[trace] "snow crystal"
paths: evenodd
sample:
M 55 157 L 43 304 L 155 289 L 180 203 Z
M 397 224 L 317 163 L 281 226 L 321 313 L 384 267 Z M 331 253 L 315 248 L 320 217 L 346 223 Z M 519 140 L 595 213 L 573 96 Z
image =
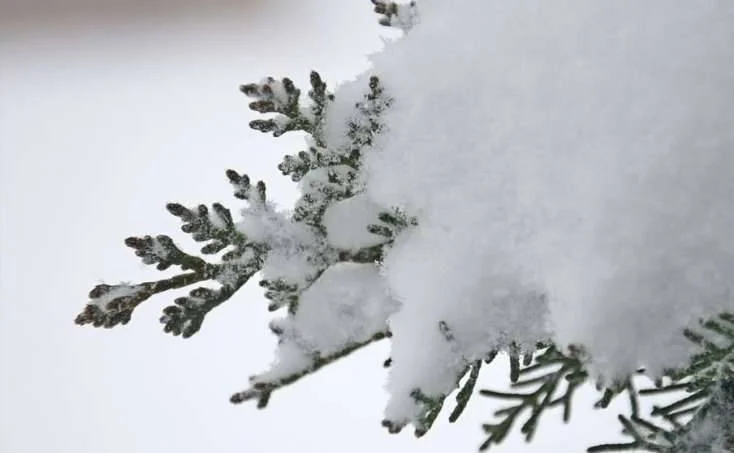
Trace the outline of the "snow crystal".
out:
M 590 350 L 598 373 L 613 377 L 645 364 L 652 372 L 685 363 L 692 348 L 679 332 L 701 317 L 734 310 L 730 289 L 734 265 L 734 211 L 729 204 L 734 185 L 734 3 L 714 0 L 688 2 L 613 0 L 515 0 L 424 0 L 419 3 L 421 19 L 406 36 L 372 57 L 374 68 L 359 81 L 337 92 L 333 113 L 353 107 L 355 86 L 376 73 L 395 101 L 383 119 L 388 129 L 364 156 L 366 195 L 386 210 L 397 206 L 418 219 L 420 227 L 405 232 L 385 259 L 385 279 L 403 307 L 390 321 L 394 336 L 388 417 L 405 422 L 417 414 L 406 393 L 415 386 L 437 395 L 453 388 L 456 369 L 505 339 L 528 342 L 550 335 L 561 344 L 582 344 Z M 443 320 L 456 337 L 449 342 L 437 327 Z M 334 136 L 343 126 L 331 124 L 325 130 Z

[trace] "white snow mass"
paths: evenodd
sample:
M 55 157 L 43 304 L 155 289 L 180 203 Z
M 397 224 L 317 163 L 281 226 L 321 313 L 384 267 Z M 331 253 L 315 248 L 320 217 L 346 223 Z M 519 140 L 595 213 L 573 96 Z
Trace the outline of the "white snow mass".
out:
M 409 391 L 419 387 L 428 395 L 441 395 L 455 388 L 455 373 L 493 347 L 512 341 L 527 344 L 549 338 L 561 345 L 585 345 L 597 374 L 609 377 L 625 374 L 642 365 L 653 373 L 685 363 L 692 349 L 680 331 L 700 319 L 734 308 L 730 292 L 734 265 L 734 210 L 731 205 L 734 188 L 734 2 L 718 0 L 677 1 L 587 0 L 424 0 L 419 3 L 420 21 L 403 37 L 372 58 L 373 68 L 355 83 L 365 87 L 368 75 L 377 75 L 394 101 L 383 119 L 387 129 L 365 156 L 363 181 L 370 201 L 386 209 L 397 207 L 418 218 L 419 227 L 405 231 L 387 255 L 383 271 L 390 290 L 403 306 L 391 319 L 393 359 L 388 385 L 391 395 L 386 418 L 402 422 L 414 421 L 417 410 Z M 354 102 L 354 86 L 346 86 L 333 111 L 342 112 Z M 443 322 L 453 334 L 450 342 L 438 327 Z
M 295 315 L 281 319 L 274 323 L 281 337 L 276 355 L 276 361 L 268 372 L 253 378 L 253 383 L 262 382 L 271 382 L 312 367 L 317 358 L 327 357 L 338 352 L 347 346 L 367 341 L 377 333 L 386 331 L 388 318 L 397 308 L 397 304 L 389 296 L 375 265 L 350 263 L 345 262 L 336 264 L 328 268 L 303 294 L 299 301 L 299 306 Z

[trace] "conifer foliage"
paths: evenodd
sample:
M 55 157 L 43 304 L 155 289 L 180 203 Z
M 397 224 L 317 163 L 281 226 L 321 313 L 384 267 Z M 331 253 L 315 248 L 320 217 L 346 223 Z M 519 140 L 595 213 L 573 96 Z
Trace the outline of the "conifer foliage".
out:
M 388 91 L 377 75 L 370 76 L 352 110 L 339 117 L 344 123 L 340 140 L 333 139 L 330 111 L 337 98 L 315 70 L 305 94 L 289 79 L 268 78 L 240 87 L 243 94 L 252 100 L 248 108 L 265 116 L 250 123 L 252 129 L 278 137 L 294 130 L 305 134 L 305 149 L 284 157 L 277 169 L 299 185 L 300 197 L 291 211 L 280 210 L 268 199 L 266 185 L 234 170 L 225 171 L 235 197 L 245 205 L 238 218 L 221 203 L 188 207 L 172 202 L 165 207 L 201 247 L 198 253 L 187 253 L 167 235 L 129 237 L 124 241 L 145 264 L 156 266 L 157 270 L 180 269 L 173 277 L 139 283 L 99 284 L 90 291 L 88 301 L 75 323 L 109 328 L 129 323 L 137 306 L 154 296 L 172 289 L 191 288 L 188 294 L 164 308 L 160 321 L 165 332 L 187 338 L 199 332 L 209 311 L 236 297 L 238 290 L 253 278 L 258 278 L 270 311 L 282 314 L 269 325 L 279 342 L 273 367 L 251 378 L 249 387 L 230 396 L 233 404 L 253 400 L 259 409 L 266 407 L 273 393 L 374 342 L 392 337 L 391 317 L 401 310 L 401 302 L 391 294 L 382 272 L 385 257 L 398 240 L 421 225 L 421 217 L 398 207 L 379 207 L 365 195 L 367 180 L 362 172 L 365 161 L 381 134 L 390 128 L 384 117 L 401 93 Z M 446 365 L 452 385 L 445 391 L 414 386 L 409 396 L 413 402 L 411 417 L 387 417 L 382 424 L 393 434 L 412 424 L 418 437 L 428 432 L 446 404 L 452 406 L 447 419 L 456 422 L 475 393 L 492 400 L 499 408 L 483 427 L 486 436 L 481 451 L 502 443 L 515 429 L 530 442 L 546 412 L 558 407 L 564 421 L 571 421 L 575 391 L 582 385 L 594 384 L 600 393 L 595 407 L 605 409 L 614 398 L 623 397 L 629 400 L 629 413 L 618 415 L 625 441 L 591 446 L 588 451 L 714 452 L 734 452 L 734 314 L 713 313 L 696 328 L 680 331 L 697 350 L 686 366 L 650 373 L 643 367 L 627 376 L 610 381 L 591 371 L 594 357 L 582 344 L 560 346 L 549 334 L 532 344 L 512 338 L 486 345 L 482 355 L 458 353 L 459 363 Z M 416 1 L 404 4 L 372 0 L 380 24 L 410 33 L 421 19 Z M 476 388 L 481 369 L 500 354 L 509 356 L 510 392 Z M 452 324 L 441 320 L 434 330 L 451 350 L 461 341 Z M 644 414 L 639 399 L 672 394 L 671 402 Z M 529 303 L 544 304 L 544 296 L 534 296 Z

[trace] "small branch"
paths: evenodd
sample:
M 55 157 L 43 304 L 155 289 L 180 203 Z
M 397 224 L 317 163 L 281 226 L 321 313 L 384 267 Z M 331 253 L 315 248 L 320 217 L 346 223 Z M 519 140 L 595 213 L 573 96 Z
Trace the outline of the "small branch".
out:
M 356 351 L 376 341 L 386 338 L 388 333 L 384 331 L 376 334 L 366 341 L 351 344 L 333 354 L 323 357 L 316 357 L 308 367 L 276 380 L 268 382 L 259 382 L 253 385 L 250 389 L 233 394 L 230 399 L 232 403 L 237 404 L 251 400 L 257 400 L 257 407 L 262 408 L 266 407 L 270 399 L 271 394 L 276 390 L 294 383 L 302 378 L 315 372 L 327 365 L 347 356 Z
M 164 332 L 172 334 L 176 336 L 180 335 L 187 339 L 199 331 L 206 315 L 215 308 L 231 298 L 255 273 L 240 274 L 235 281 L 216 290 L 201 287 L 190 291 L 189 296 L 178 298 L 174 301 L 175 305 L 164 308 L 160 321 L 164 326 Z
M 551 346 L 536 356 L 535 363 L 526 359 L 522 362 L 519 350 L 511 350 L 511 374 L 512 388 L 517 389 L 538 386 L 535 390 L 527 393 L 517 392 L 500 392 L 486 389 L 480 390 L 480 394 L 487 397 L 515 401 L 513 405 L 496 411 L 495 415 L 503 419 L 498 424 L 486 424 L 482 427 L 489 436 L 479 449 L 486 450 L 490 445 L 501 443 L 506 437 L 510 429 L 524 411 L 529 410 L 530 414 L 520 429 L 527 441 L 531 440 L 536 431 L 539 419 L 545 410 L 559 405 L 563 406 L 563 418 L 565 422 L 569 421 L 572 398 L 575 391 L 586 379 L 587 375 L 583 369 L 581 359 L 574 354 L 568 357 Z M 563 380 L 567 381 L 566 389 L 559 397 L 554 396 Z M 553 369 L 537 376 L 532 376 L 537 372 L 549 367 Z
M 141 283 L 133 286 L 125 285 L 112 285 L 100 284 L 90 291 L 89 296 L 92 301 L 86 305 L 84 309 L 75 319 L 75 323 L 79 325 L 91 324 L 95 327 L 103 327 L 110 328 L 119 324 L 125 325 L 130 321 L 133 310 L 141 303 L 156 294 L 172 289 L 182 288 L 192 284 L 206 280 L 208 277 L 205 272 L 193 272 L 182 274 L 163 280 Z M 124 290 L 116 297 L 115 293 L 120 291 Z
M 482 364 L 481 360 L 474 362 L 470 367 L 469 377 L 465 384 L 457 394 L 456 399 L 457 404 L 455 408 L 449 416 L 449 422 L 452 423 L 456 422 L 465 409 L 471 396 L 473 395 L 475 386 L 477 381 Z

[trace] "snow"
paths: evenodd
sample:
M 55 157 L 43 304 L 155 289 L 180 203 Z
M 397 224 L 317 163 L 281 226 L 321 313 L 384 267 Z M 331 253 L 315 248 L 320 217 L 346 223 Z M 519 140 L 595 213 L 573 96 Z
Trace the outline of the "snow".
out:
M 527 290 L 527 283 L 518 280 L 511 269 L 503 269 L 503 262 L 496 262 L 496 268 L 474 279 L 474 270 L 487 270 L 485 262 L 494 258 L 483 251 L 490 245 L 479 241 L 466 241 L 429 224 L 422 225 L 402 236 L 389 254 L 385 264 L 386 280 L 394 296 L 403 303 L 402 309 L 389 320 L 393 334 L 391 353 L 392 363 L 387 388 L 392 397 L 386 410 L 387 418 L 401 424 L 415 420 L 421 411 L 409 393 L 419 387 L 424 394 L 433 397 L 450 393 L 456 386 L 457 376 L 470 362 L 485 358 L 492 349 L 506 349 L 512 341 L 525 348 L 532 348 L 536 341 L 549 337 L 545 327 L 546 306 L 540 295 Z M 458 271 L 469 277 L 455 282 L 451 280 Z
M 370 58 L 374 67 L 353 82 L 338 87 L 323 126 L 324 155 L 337 156 L 370 141 L 347 136 L 347 130 L 370 130 L 375 118 L 354 106 L 365 98 L 369 77 L 377 74 L 391 102 L 379 121 L 385 128 L 362 152 L 359 168 L 334 161 L 309 171 L 298 183 L 302 194 L 292 216 L 263 202 L 245 210 L 241 231 L 269 247 L 263 273 L 267 280 L 282 279 L 302 290 L 297 308 L 273 325 L 280 338 L 274 367 L 253 379 L 263 384 L 311 369 L 316 360 L 368 339 L 389 326 L 392 336 L 386 419 L 398 426 L 419 423 L 424 406 L 414 398 L 416 389 L 430 399 L 450 394 L 468 363 L 485 358 L 491 350 L 532 349 L 538 342 L 551 340 L 559 346 L 580 345 L 590 354 L 592 377 L 610 379 L 626 376 L 643 365 L 652 376 L 686 363 L 695 347 L 681 332 L 701 319 L 734 309 L 730 286 L 734 267 L 734 210 L 730 209 L 734 169 L 734 3 L 712 0 L 689 2 L 610 0 L 515 0 L 426 0 L 393 19 L 410 24 L 404 36 Z M 367 226 L 378 223 L 378 213 L 397 210 L 418 221 L 389 239 L 369 233 Z M 338 249 L 353 251 L 385 243 L 386 255 L 372 264 L 337 262 Z M 268 78 L 274 100 L 287 102 L 285 88 Z M 385 98 L 372 103 L 386 107 Z
M 317 237 L 312 227 L 293 221 L 290 217 L 290 212 L 283 210 L 278 210 L 273 203 L 252 203 L 241 211 L 242 219 L 237 225 L 237 229 L 246 236 L 249 240 L 266 246 L 268 250 L 262 270 L 263 277 L 268 280 L 286 280 L 298 285 L 305 285 L 318 270 L 317 264 L 313 258 L 324 252 L 324 246 Z
M 280 333 L 280 338 L 275 362 L 269 371 L 253 378 L 253 383 L 274 381 L 312 367 L 315 357 L 326 357 L 336 353 L 350 345 L 367 341 L 377 333 L 386 331 L 388 318 L 397 308 L 396 302 L 390 298 L 376 264 L 345 263 L 336 264 L 328 268 L 301 296 L 296 314 L 280 320 L 274 324 Z
M 734 3 L 711 0 L 687 2 L 613 0 L 425 1 L 419 2 L 420 20 L 403 38 L 372 57 L 373 69 L 338 92 L 326 130 L 331 144 L 337 143 L 357 86 L 366 87 L 368 75 L 377 74 L 395 102 L 383 119 L 388 129 L 364 157 L 362 178 L 370 201 L 386 210 L 397 207 L 418 218 L 418 229 L 405 231 L 386 257 L 383 271 L 390 290 L 403 306 L 391 319 L 393 362 L 387 387 L 392 395 L 385 415 L 398 423 L 414 421 L 419 409 L 408 393 L 417 387 L 433 397 L 454 388 L 456 371 L 494 346 L 514 341 L 526 344 L 549 337 L 561 345 L 581 344 L 591 353 L 595 374 L 615 378 L 643 365 L 653 374 L 685 363 L 693 349 L 680 331 L 703 317 L 734 310 L 730 285 L 734 264 L 734 211 L 729 206 L 734 187 L 734 89 Z M 442 320 L 456 333 L 450 345 L 437 327 Z
M 299 183 L 299 187 L 302 193 L 311 195 L 316 198 L 323 198 L 329 195 L 342 193 L 349 180 L 353 179 L 354 175 L 354 169 L 347 165 L 329 165 L 331 166 L 318 168 L 309 171 Z
M 288 103 L 289 95 L 283 82 L 270 77 L 266 77 L 261 80 L 259 84 L 260 88 L 257 92 L 257 97 L 274 102 L 278 108 L 284 108 Z
M 103 285 L 105 290 L 98 291 L 95 297 L 90 297 L 89 304 L 92 305 L 105 312 L 114 308 L 108 305 L 115 300 L 135 297 L 138 293 L 145 288 L 141 285 L 130 285 L 130 282 L 120 282 L 120 283 L 112 286 L 108 285 Z
M 386 329 L 387 318 L 396 306 L 390 299 L 386 291 L 377 267 L 372 264 L 339 263 L 330 267 L 301 297 L 298 310 L 290 326 L 282 325 L 285 337 L 293 337 L 306 344 L 309 351 L 318 353 L 323 356 L 335 353 L 345 345 L 364 341 Z
M 419 21 L 418 12 L 416 1 L 412 1 L 409 3 L 398 5 L 397 9 L 397 13 L 391 16 L 390 17 L 388 22 L 389 26 L 395 27 L 407 32 Z
M 238 282 L 241 278 L 243 272 L 252 273 L 256 272 L 258 263 L 258 253 L 252 249 L 248 248 L 242 252 L 241 256 L 228 260 L 227 265 L 223 267 L 214 279 L 224 287 L 236 287 Z
M 373 203 L 363 193 L 335 203 L 329 207 L 324 214 L 324 222 L 327 232 L 329 244 L 333 247 L 348 250 L 357 250 L 377 245 L 385 242 L 385 237 L 368 232 L 367 226 L 378 223 L 378 216 L 381 211 L 381 207 Z
M 269 253 L 263 266 L 263 277 L 267 280 L 274 281 L 283 280 L 299 286 L 306 285 L 318 272 L 318 266 L 312 261 L 315 254 L 313 250 L 294 248 L 274 249 Z

